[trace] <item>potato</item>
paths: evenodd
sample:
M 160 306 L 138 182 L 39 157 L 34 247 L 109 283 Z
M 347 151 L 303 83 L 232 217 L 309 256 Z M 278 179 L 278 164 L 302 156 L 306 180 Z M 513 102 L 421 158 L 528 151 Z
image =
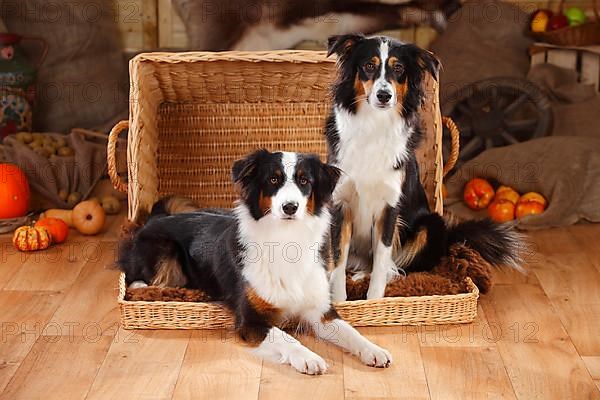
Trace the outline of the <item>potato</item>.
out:
M 72 156 L 76 153 L 74 151 L 72 148 L 65 146 L 58 148 L 57 153 L 58 155 L 63 157 Z
M 59 148 L 67 146 L 67 142 L 65 138 L 61 137 L 55 139 L 56 146 Z
M 39 148 L 43 147 L 43 143 L 42 140 L 38 139 L 34 139 L 33 141 L 28 144 L 29 145 L 31 149 Z
M 44 145 L 43 148 L 46 149 L 49 156 L 52 155 L 56 154 L 56 147 L 53 145 Z
M 15 135 L 16 139 L 23 143 L 28 144 L 32 142 L 33 141 L 33 137 L 31 133 L 27 132 L 20 132 Z
M 51 154 L 49 149 L 48 149 L 45 147 L 37 147 L 33 149 L 35 153 L 36 152 L 39 155 L 46 158 L 49 158 Z
M 107 214 L 118 214 L 121 210 L 121 203 L 116 197 L 112 196 L 105 196 L 101 198 L 100 203 Z
M 64 201 L 66 202 L 68 198 L 69 194 L 69 192 L 65 189 L 60 189 L 58 193 L 59 198 Z
M 82 195 L 78 192 L 73 192 L 71 193 L 70 193 L 67 199 L 67 204 L 71 207 L 75 206 L 77 204 L 81 201 L 82 197 Z

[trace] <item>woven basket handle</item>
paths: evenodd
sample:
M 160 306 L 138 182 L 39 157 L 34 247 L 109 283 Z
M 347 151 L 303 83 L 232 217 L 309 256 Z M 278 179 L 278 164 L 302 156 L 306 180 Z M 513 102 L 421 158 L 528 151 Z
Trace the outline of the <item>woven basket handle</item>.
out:
M 443 172 L 444 177 L 453 169 L 457 161 L 459 153 L 460 147 L 460 132 L 458 128 L 454 122 L 450 117 L 442 117 L 442 121 L 443 125 L 447 127 L 450 133 L 451 137 L 451 150 L 448 159 L 444 165 Z
M 126 183 L 122 181 L 121 177 L 118 175 L 116 163 L 116 144 L 118 139 L 118 135 L 124 130 L 129 128 L 129 120 L 122 120 L 115 125 L 110 132 L 108 138 L 107 151 L 108 173 L 114 188 L 120 192 L 127 193 L 128 188 Z

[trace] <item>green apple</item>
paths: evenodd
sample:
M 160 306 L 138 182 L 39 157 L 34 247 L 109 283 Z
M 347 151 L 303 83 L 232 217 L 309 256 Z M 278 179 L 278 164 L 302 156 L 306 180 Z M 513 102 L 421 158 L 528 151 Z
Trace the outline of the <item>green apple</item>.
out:
M 570 8 L 566 10 L 565 14 L 569 22 L 570 27 L 571 26 L 575 26 L 580 25 L 586 22 L 586 16 L 583 10 L 577 7 L 570 7 Z

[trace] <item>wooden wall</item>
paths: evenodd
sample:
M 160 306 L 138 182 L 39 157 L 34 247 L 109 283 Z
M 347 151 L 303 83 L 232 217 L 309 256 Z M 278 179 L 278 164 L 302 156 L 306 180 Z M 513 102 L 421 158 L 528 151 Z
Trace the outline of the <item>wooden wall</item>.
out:
M 121 38 L 124 49 L 128 51 L 152 50 L 158 48 L 186 49 L 188 41 L 183 23 L 171 4 L 171 0 L 113 0 L 121 34 Z M 427 47 L 436 34 L 430 27 L 420 27 L 396 31 L 394 35 L 405 41 L 413 42 L 423 47 Z M 558 0 L 537 1 L 533 0 L 505 0 L 508 2 L 516 4 L 528 12 L 541 8 L 557 9 Z M 577 5 L 589 10 L 591 6 L 592 0 L 569 0 L 566 5 L 571 6 Z

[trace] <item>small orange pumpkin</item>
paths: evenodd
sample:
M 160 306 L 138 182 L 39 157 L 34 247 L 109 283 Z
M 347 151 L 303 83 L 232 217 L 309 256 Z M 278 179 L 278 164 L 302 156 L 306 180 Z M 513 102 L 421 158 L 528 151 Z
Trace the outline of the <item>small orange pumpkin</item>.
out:
M 22 227 L 17 228 L 13 237 L 13 243 L 16 248 L 21 251 L 29 251 L 42 250 L 48 248 L 50 245 L 52 240 L 50 234 L 46 228 L 42 227 L 20 226 Z
M 37 227 L 42 227 L 46 228 L 49 232 L 52 238 L 52 243 L 61 243 L 65 241 L 68 235 L 69 231 L 69 227 L 62 219 L 49 217 L 45 217 L 37 221 L 34 226 Z

